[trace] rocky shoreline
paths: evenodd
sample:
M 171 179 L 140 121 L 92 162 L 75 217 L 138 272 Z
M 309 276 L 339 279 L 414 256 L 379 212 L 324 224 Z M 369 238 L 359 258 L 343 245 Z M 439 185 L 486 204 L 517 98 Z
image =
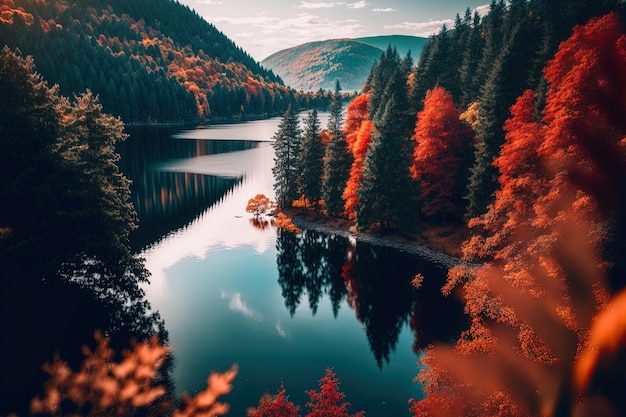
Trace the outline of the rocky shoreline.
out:
M 384 236 L 367 233 L 358 233 L 342 228 L 307 220 L 297 216 L 293 216 L 292 221 L 298 228 L 337 235 L 378 246 L 389 247 L 408 253 L 417 255 L 446 268 L 450 268 L 462 262 L 459 259 L 443 252 L 438 251 L 416 243 L 394 239 Z

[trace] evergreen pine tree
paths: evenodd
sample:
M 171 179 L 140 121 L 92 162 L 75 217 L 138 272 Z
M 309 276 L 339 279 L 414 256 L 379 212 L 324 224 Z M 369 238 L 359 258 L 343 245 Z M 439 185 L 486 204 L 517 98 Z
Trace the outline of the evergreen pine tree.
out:
M 463 56 L 463 60 L 459 72 L 459 86 L 461 91 L 461 95 L 459 100 L 460 108 L 464 108 L 477 99 L 480 91 L 480 87 L 476 75 L 478 66 L 481 58 L 484 45 L 484 39 L 482 35 L 482 27 L 480 15 L 475 11 L 473 18 L 472 26 L 468 36 Z
M 383 228 L 394 226 L 404 228 L 410 228 L 415 217 L 415 184 L 410 175 L 409 170 L 411 163 L 411 148 L 408 138 L 395 119 L 401 110 L 396 104 L 396 99 L 393 95 L 387 103 L 385 110 L 379 122 L 375 122 L 376 126 L 365 158 L 362 177 L 357 193 L 360 203 L 356 216 L 358 230 L 366 230 L 372 225 L 378 223 Z
M 344 212 L 344 202 L 342 196 L 348 179 L 352 161 L 352 157 L 348 149 L 343 129 L 342 98 L 339 81 L 337 81 L 334 94 L 333 93 L 327 130 L 329 135 L 329 141 L 326 149 L 324 161 L 323 194 L 327 211 L 329 215 L 338 215 Z
M 484 39 L 484 46 L 481 60 L 476 72 L 476 85 L 482 86 L 489 76 L 499 55 L 503 45 L 503 33 L 502 29 L 506 7 L 503 0 L 492 0 L 490 5 L 489 12 L 482 20 L 482 35 Z
M 380 60 L 373 66 L 371 73 L 370 99 L 368 105 L 371 121 L 381 117 L 384 111 L 386 103 L 389 98 L 391 90 L 387 88 L 394 75 L 402 65 L 401 59 L 396 49 L 389 46 L 381 56 Z
M 324 169 L 324 147 L 321 136 L 319 118 L 315 109 L 310 112 L 305 120 L 305 125 L 301 147 L 299 164 L 302 183 L 302 193 L 317 209 L 317 203 L 322 197 L 322 177 Z
M 289 105 L 283 117 L 273 138 L 274 140 L 273 147 L 275 151 L 274 166 L 272 170 L 274 177 L 274 189 L 279 207 L 290 206 L 293 201 L 298 198 L 300 179 L 300 175 L 298 169 L 298 161 L 301 144 L 301 131 L 297 115 L 292 109 L 291 105 Z
M 459 25 L 458 30 L 450 31 L 444 23 L 439 33 L 430 38 L 427 45 L 428 47 L 423 50 L 419 63 L 414 72 L 415 82 L 415 88 L 412 95 L 412 102 L 416 104 L 415 112 L 421 111 L 426 92 L 439 85 L 452 93 L 455 98 L 460 96 L 459 87 L 459 74 L 462 63 L 462 55 L 465 49 L 459 45 L 460 39 L 464 39 L 468 37 L 463 33 L 467 31 L 462 20 L 458 17 L 457 24 Z M 428 53 L 424 55 L 426 49 Z
M 59 160 L 50 150 L 55 146 L 60 130 L 60 120 L 59 106 L 62 100 L 58 92 L 58 87 L 49 87 L 40 74 L 36 73 L 32 57 L 22 58 L 5 46 L 0 52 L 0 150 L 0 227 L 9 227 L 16 242 L 36 242 L 45 239 L 45 232 L 39 225 L 49 223 L 48 214 L 43 208 L 41 190 L 52 189 L 57 181 L 54 175 L 58 168 Z
M 532 64 L 532 58 L 536 52 L 532 46 L 538 43 L 538 32 L 530 22 L 523 19 L 511 28 L 511 33 L 507 34 L 507 40 L 498 57 L 495 61 L 487 82 L 483 85 L 479 101 L 479 123 L 476 133 L 477 139 L 475 153 L 475 160 L 468 188 L 468 210 L 465 216 L 469 219 L 484 213 L 487 207 L 493 200 L 493 194 L 497 188 L 497 171 L 492 163 L 504 141 L 505 134 L 502 127 L 504 123 L 510 116 L 510 107 L 515 103 L 516 99 L 528 86 L 530 79 L 528 75 Z

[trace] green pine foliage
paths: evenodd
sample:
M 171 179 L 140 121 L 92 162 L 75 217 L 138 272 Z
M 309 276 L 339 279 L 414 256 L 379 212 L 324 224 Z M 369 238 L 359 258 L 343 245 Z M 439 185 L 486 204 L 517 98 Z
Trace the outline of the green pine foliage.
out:
M 459 83 L 460 95 L 459 100 L 460 108 L 465 108 L 478 96 L 480 89 L 476 75 L 478 67 L 484 46 L 484 39 L 482 35 L 482 28 L 480 15 L 475 11 L 471 24 L 471 28 L 467 36 L 465 45 L 461 48 L 462 60 L 459 69 Z
M 101 111 L 102 107 L 90 91 L 71 101 L 60 95 L 57 86 L 50 87 L 36 71 L 32 58 L 23 58 L 5 46 L 0 53 L 0 191 L 0 227 L 10 230 L 9 235 L 0 241 L 0 258 L 9 284 L 19 279 L 22 285 L 31 285 L 34 291 L 45 283 L 50 291 L 70 286 L 98 304 L 104 303 L 115 307 L 105 319 L 107 330 L 143 331 L 142 337 L 147 337 L 157 331 L 158 320 L 154 316 L 146 315 L 147 305 L 138 284 L 147 280 L 148 273 L 142 261 L 135 257 L 130 248 L 129 235 L 136 225 L 136 215 L 130 200 L 129 182 L 119 171 L 116 163 L 119 158 L 114 149 L 116 143 L 125 139 L 122 121 Z M 108 310 L 101 306 L 101 314 Z
M 320 123 L 316 109 L 310 111 L 304 122 L 304 131 L 301 145 L 299 166 L 300 166 L 302 193 L 307 200 L 310 201 L 317 209 L 317 204 L 322 197 L 322 179 L 324 167 L 324 158 L 325 148 L 322 142 Z
M 344 212 L 344 207 L 343 192 L 346 186 L 352 162 L 352 155 L 348 152 L 345 136 L 343 132 L 343 121 L 341 88 L 337 80 L 330 108 L 330 115 L 327 128 L 329 139 L 325 152 L 322 189 L 327 211 L 331 215 L 338 215 Z
M 300 178 L 299 155 L 301 147 L 302 133 L 299 124 L 298 116 L 293 110 L 291 106 L 289 106 L 283 117 L 273 138 L 274 140 L 273 147 L 275 152 L 275 156 L 274 160 L 275 164 L 272 170 L 274 177 L 274 189 L 278 205 L 282 208 L 291 206 L 294 200 L 300 198 L 300 186 L 301 182 Z
M 359 230 L 367 230 L 370 226 L 377 224 L 384 229 L 395 227 L 403 229 L 412 229 L 416 218 L 416 186 L 409 173 L 412 150 L 407 136 L 404 135 L 400 126 L 396 121 L 396 116 L 401 110 L 396 104 L 394 96 L 388 102 L 380 121 L 376 126 L 372 139 L 365 158 L 361 183 L 357 191 L 360 203 L 356 215 L 357 226 Z

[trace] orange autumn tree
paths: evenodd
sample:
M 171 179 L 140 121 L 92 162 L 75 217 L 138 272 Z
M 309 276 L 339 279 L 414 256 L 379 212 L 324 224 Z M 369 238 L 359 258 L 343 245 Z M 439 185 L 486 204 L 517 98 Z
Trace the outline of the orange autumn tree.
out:
M 598 370 L 585 370 L 585 375 L 595 375 L 589 391 L 576 391 L 571 376 L 578 352 L 584 349 L 594 317 L 608 305 L 609 283 L 616 289 L 623 286 L 623 263 L 624 233 L 626 170 L 626 38 L 618 13 L 611 13 L 574 29 L 572 36 L 560 45 L 559 50 L 543 71 L 549 84 L 543 116 L 538 122 L 532 113 L 533 97 L 531 92 L 524 93 L 512 108 L 512 117 L 506 124 L 506 142 L 495 162 L 500 172 L 500 186 L 495 202 L 484 216 L 470 222 L 480 233 L 464 245 L 465 261 L 486 261 L 479 267 L 459 266 L 450 271 L 446 293 L 462 283 L 471 325 L 453 348 L 437 347 L 426 355 L 425 364 L 430 366 L 418 375 L 431 399 L 413 402 L 413 415 L 470 415 L 452 407 L 449 414 L 437 409 L 437 399 L 483 410 L 480 415 L 520 415 L 597 415 L 599 409 L 623 416 L 624 404 L 610 393 L 616 383 L 624 384 L 623 366 L 612 355 L 593 362 L 595 368 L 612 368 L 613 384 Z M 626 331 L 626 324 L 621 320 L 605 330 L 594 328 L 604 337 L 595 337 L 625 353 L 622 336 Z M 475 389 L 467 390 L 467 381 L 471 381 Z M 515 412 L 507 404 L 519 407 Z M 607 283 L 607 276 L 616 278 Z
M 368 119 L 369 115 L 367 108 L 371 94 L 367 93 L 358 96 L 348 105 L 346 121 L 344 125 L 344 133 L 349 150 L 353 156 L 353 162 L 351 166 L 350 173 L 342 197 L 345 202 L 344 209 L 344 213 L 349 219 L 354 220 L 359 200 L 357 194 L 357 190 L 359 186 L 362 175 L 364 159 L 371 140 L 371 133 L 373 129 L 373 123 Z
M 343 194 L 343 198 L 345 202 L 344 211 L 348 218 L 352 220 L 356 218 L 356 210 L 359 204 L 359 200 L 357 192 L 360 184 L 363 173 L 363 164 L 371 141 L 374 128 L 373 122 L 369 120 L 364 120 L 359 127 L 354 144 L 351 148 L 353 155 L 353 163 L 351 167 L 350 174 Z
M 413 138 L 416 144 L 411 169 L 411 175 L 419 182 L 422 205 L 422 213 L 427 217 L 441 216 L 442 221 L 448 215 L 459 217 L 463 210 L 463 188 L 462 179 L 465 175 L 463 171 L 462 156 L 465 150 L 463 141 L 468 137 L 469 128 L 459 119 L 460 114 L 454 104 L 453 98 L 443 87 L 436 87 L 426 93 L 423 110 L 418 113 Z
M 249 213 L 253 214 L 256 220 L 263 215 L 272 214 L 276 209 L 276 203 L 263 194 L 257 194 L 256 196 L 248 200 L 245 210 Z
M 346 120 L 344 124 L 344 133 L 349 151 L 353 152 L 352 148 L 357 140 L 358 131 L 364 121 L 368 120 L 369 114 L 367 108 L 371 94 L 367 93 L 366 94 L 362 94 L 354 98 L 348 105 L 347 110 Z

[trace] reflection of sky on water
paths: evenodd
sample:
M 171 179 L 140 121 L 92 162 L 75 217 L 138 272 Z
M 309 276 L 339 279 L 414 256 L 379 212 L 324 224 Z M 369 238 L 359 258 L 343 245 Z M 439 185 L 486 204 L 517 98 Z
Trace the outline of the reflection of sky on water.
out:
M 260 192 L 274 199 L 271 172 L 273 157 L 273 150 L 269 145 L 249 150 L 224 154 L 230 160 L 230 165 L 220 166 L 223 171 L 242 170 L 245 177 L 239 185 L 219 203 L 203 213 L 188 227 L 171 234 L 156 246 L 150 248 L 142 254 L 146 259 L 146 265 L 151 272 L 151 285 L 146 289 L 151 297 L 166 290 L 167 286 L 165 271 L 185 258 L 203 259 L 212 251 L 218 249 L 232 249 L 245 245 L 253 246 L 258 253 L 263 253 L 274 246 L 275 232 L 270 228 L 263 231 L 253 228 L 248 221 L 249 214 L 245 212 L 246 202 Z M 195 172 L 214 169 L 203 164 L 205 156 L 175 162 L 177 172 Z M 235 154 L 235 158 L 230 158 L 231 154 Z M 252 161 L 251 154 L 255 157 Z M 269 171 L 269 175 L 263 174 Z
M 256 165 L 264 163 L 266 155 L 270 146 L 266 144 L 257 148 L 220 154 L 205 155 L 189 159 L 183 159 L 165 162 L 159 165 L 157 169 L 167 172 L 189 172 L 198 174 L 209 175 L 231 178 L 239 178 L 247 174 L 260 171 Z
M 173 135 L 174 138 L 181 139 L 212 140 L 247 140 L 270 141 L 275 132 L 280 118 L 274 118 L 270 119 L 251 122 L 249 123 L 254 125 L 253 137 L 247 123 L 239 124 L 225 124 L 210 126 L 206 128 L 201 128 L 193 130 L 187 130 Z

